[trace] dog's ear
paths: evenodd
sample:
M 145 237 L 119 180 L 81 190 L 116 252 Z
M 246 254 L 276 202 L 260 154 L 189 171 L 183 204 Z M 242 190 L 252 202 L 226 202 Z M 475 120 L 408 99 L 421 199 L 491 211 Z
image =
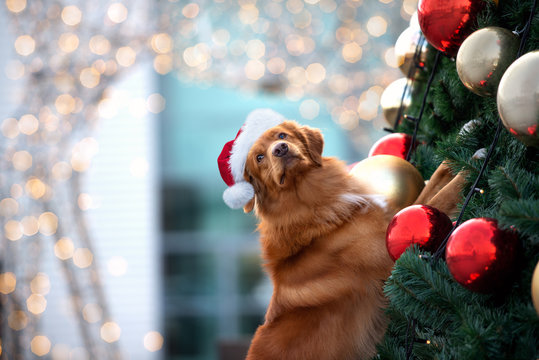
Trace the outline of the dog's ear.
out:
M 252 211 L 254 209 L 255 201 L 255 197 L 253 197 L 243 208 L 244 213 L 248 213 Z
M 255 196 L 250 200 L 248 202 L 243 208 L 244 213 L 248 213 L 252 211 L 254 208 L 257 189 L 259 187 L 255 180 L 254 179 L 249 173 L 247 166 L 246 167 L 244 173 L 244 177 L 246 181 L 247 181 L 252 185 L 255 190 Z
M 324 145 L 324 141 L 321 132 L 317 129 L 312 128 L 308 126 L 301 126 L 301 132 L 304 136 L 304 140 L 302 137 L 302 140 L 309 155 L 315 164 L 320 165 L 322 164 L 322 154 Z

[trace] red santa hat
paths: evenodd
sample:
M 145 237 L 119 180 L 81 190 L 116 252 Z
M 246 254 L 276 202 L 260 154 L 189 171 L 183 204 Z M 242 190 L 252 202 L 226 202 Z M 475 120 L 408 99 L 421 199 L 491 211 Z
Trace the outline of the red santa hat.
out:
M 228 188 L 224 191 L 223 196 L 224 201 L 230 208 L 235 209 L 241 208 L 247 204 L 254 196 L 254 189 L 250 183 L 246 182 L 243 176 L 247 157 L 249 150 L 259 137 L 267 130 L 283 122 L 285 119 L 282 115 L 270 109 L 258 109 L 251 112 L 247 117 L 245 122 L 237 134 L 235 139 L 226 143 L 221 153 L 218 158 L 218 164 L 220 173 Z

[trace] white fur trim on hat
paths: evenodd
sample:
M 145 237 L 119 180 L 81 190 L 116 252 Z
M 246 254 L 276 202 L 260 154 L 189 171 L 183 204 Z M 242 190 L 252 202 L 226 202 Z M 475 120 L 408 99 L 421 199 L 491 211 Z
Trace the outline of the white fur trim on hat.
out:
M 242 127 L 242 131 L 236 139 L 233 145 L 229 161 L 231 173 L 236 183 L 244 181 L 243 177 L 244 173 L 247 156 L 250 149 L 259 137 L 267 130 L 283 122 L 285 119 L 282 115 L 270 109 L 258 109 L 253 111 L 248 115 L 244 124 Z
M 249 183 L 245 181 L 241 181 L 229 187 L 224 191 L 223 196 L 224 201 L 229 207 L 233 209 L 237 209 L 241 208 L 247 204 L 254 196 L 254 190 L 253 186 Z

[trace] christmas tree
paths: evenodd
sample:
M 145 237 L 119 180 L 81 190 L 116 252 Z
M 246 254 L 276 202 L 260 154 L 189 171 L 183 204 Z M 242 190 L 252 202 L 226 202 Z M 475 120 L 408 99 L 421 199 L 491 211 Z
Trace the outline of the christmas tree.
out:
M 450 48 L 440 52 L 430 44 L 423 74 L 414 75 L 412 102 L 404 113 L 414 116 L 421 113 L 421 122 L 403 119 L 393 131 L 413 134 L 415 129 L 420 143 L 409 159 L 428 180 L 440 162 L 447 160 L 454 172 L 466 171 L 468 183 L 462 194 L 463 202 L 457 224 L 473 218 L 495 218 L 500 228 L 517 233 L 519 246 L 518 257 L 506 271 L 514 273 L 511 280 L 505 287 L 496 280 L 489 283 L 488 289 L 479 292 L 471 290 L 455 281 L 443 256 L 444 247 L 435 255 L 412 247 L 396 261 L 394 269 L 385 286 L 385 292 L 389 300 L 388 312 L 390 323 L 384 340 L 378 349 L 380 359 L 536 359 L 539 355 L 539 309 L 534 309 L 531 296 L 532 277 L 539 259 L 539 167 L 538 144 L 511 133 L 512 129 L 499 125 L 499 105 L 496 95 L 479 96 L 464 85 L 457 70 L 458 60 Z M 457 1 L 444 7 L 456 7 L 461 2 L 480 7 L 473 19 L 469 32 L 494 26 L 518 32 L 519 54 L 511 55 L 509 50 L 499 55 L 502 61 L 538 50 L 539 44 L 539 15 L 536 9 L 536 0 L 503 0 L 498 4 L 480 1 Z M 524 105 L 515 102 L 509 105 L 524 113 Z M 529 129 L 529 135 L 537 140 L 536 127 Z M 473 158 L 478 149 L 484 149 L 482 156 Z M 424 5 L 428 1 L 419 1 L 419 12 Z M 537 94 L 537 82 L 531 92 Z M 447 17 L 460 15 L 448 12 Z M 441 28 L 441 23 L 430 26 Z M 537 116 L 537 99 L 534 112 Z M 478 50 L 474 55 L 481 56 Z

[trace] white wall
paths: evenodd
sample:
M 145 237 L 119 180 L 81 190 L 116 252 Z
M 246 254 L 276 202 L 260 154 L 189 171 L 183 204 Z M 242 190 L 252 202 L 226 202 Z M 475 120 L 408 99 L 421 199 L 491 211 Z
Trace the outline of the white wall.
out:
M 161 302 L 161 291 L 159 258 L 160 238 L 158 222 L 158 165 L 156 132 L 158 117 L 140 106 L 155 90 L 154 73 L 150 66 L 140 66 L 115 87 L 117 91 L 111 100 L 118 106 L 117 117 L 102 119 L 95 137 L 99 144 L 99 150 L 88 173 L 83 191 L 88 192 L 97 207 L 88 211 L 91 232 L 96 242 L 96 250 L 112 315 L 122 330 L 120 342 L 122 350 L 132 359 L 153 359 L 158 358 L 144 348 L 143 337 L 150 331 L 158 331 L 163 334 L 160 328 Z M 127 265 L 125 274 L 115 277 L 109 270 L 109 265 Z

